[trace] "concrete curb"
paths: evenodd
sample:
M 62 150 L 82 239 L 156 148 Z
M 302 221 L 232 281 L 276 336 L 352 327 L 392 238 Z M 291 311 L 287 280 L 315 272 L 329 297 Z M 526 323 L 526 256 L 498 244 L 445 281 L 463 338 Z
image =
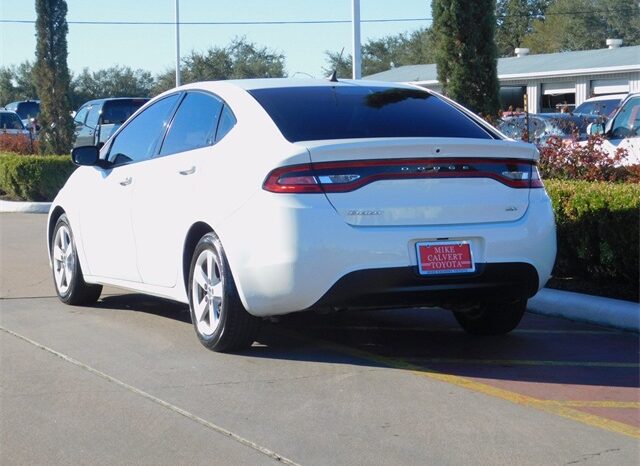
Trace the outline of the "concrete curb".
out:
M 528 301 L 528 311 L 538 314 L 563 317 L 568 319 L 627 330 L 640 332 L 640 304 L 632 302 L 577 293 L 544 288 Z
M 48 213 L 51 206 L 51 202 L 26 202 L 10 201 L 0 200 L 0 213 Z

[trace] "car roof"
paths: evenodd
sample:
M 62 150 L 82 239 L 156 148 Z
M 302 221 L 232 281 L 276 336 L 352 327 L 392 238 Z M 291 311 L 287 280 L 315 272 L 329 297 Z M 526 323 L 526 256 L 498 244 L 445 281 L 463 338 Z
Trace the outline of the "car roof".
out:
M 621 100 L 625 98 L 629 94 L 625 93 L 621 93 L 619 94 L 615 94 L 596 96 L 586 99 L 585 102 L 590 102 L 608 100 L 612 100 L 617 99 Z
M 194 88 L 214 91 L 221 82 L 248 91 L 260 89 L 288 88 L 295 87 L 336 87 L 349 86 L 372 87 L 418 89 L 417 87 L 409 84 L 393 83 L 379 81 L 340 79 L 337 81 L 331 81 L 328 79 L 284 78 L 268 78 L 264 79 L 248 79 L 217 81 L 205 81 L 188 84 L 177 89 L 192 89 Z

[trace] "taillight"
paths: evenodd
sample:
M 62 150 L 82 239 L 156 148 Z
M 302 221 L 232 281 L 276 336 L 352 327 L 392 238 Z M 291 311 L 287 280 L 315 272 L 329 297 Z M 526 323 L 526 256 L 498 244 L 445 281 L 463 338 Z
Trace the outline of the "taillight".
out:
M 263 185 L 264 190 L 277 193 L 323 193 L 349 192 L 376 181 L 387 180 L 433 178 L 489 178 L 513 188 L 543 188 L 535 162 L 518 159 L 469 159 L 451 158 L 449 159 L 393 159 L 316 163 L 283 167 L 273 170 L 267 177 Z
M 544 185 L 541 177 L 539 171 L 538 166 L 535 164 L 532 165 L 532 170 L 530 188 L 544 188 Z
M 263 185 L 263 189 L 276 193 L 322 193 L 323 191 L 321 187 L 313 173 L 311 165 L 306 164 L 304 165 L 297 165 L 284 167 L 273 170 L 267 177 Z

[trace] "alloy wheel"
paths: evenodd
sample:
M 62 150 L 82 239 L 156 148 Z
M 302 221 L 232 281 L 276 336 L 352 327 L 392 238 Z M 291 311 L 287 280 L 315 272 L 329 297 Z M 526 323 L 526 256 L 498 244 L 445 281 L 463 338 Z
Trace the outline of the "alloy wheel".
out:
M 57 229 L 53 246 L 53 263 L 55 283 L 58 291 L 61 295 L 65 295 L 68 291 L 74 277 L 76 256 L 69 228 L 63 224 Z
M 220 320 L 220 314 L 222 306 L 223 287 L 221 273 L 221 268 L 217 257 L 212 251 L 207 249 L 201 252 L 196 261 L 193 273 L 192 286 L 192 303 L 198 331 L 202 334 L 208 336 L 212 335 L 218 327 Z

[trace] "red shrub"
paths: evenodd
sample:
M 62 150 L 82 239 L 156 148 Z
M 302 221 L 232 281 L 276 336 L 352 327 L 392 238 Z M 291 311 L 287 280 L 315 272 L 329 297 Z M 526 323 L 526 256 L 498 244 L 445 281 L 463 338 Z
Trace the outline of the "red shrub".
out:
M 0 133 L 0 152 L 7 152 L 16 153 L 22 155 L 36 154 L 38 151 L 38 141 L 32 141 L 28 136 L 22 135 L 6 134 Z
M 603 140 L 601 136 L 590 136 L 588 140 L 581 143 L 563 140 L 557 137 L 552 137 L 547 140 L 545 145 L 540 146 L 540 159 L 539 166 L 542 176 L 546 178 L 567 179 L 593 181 L 619 181 L 628 180 L 638 175 L 639 167 L 624 167 L 620 165 L 628 155 L 626 150 L 619 148 L 612 157 L 602 148 Z

